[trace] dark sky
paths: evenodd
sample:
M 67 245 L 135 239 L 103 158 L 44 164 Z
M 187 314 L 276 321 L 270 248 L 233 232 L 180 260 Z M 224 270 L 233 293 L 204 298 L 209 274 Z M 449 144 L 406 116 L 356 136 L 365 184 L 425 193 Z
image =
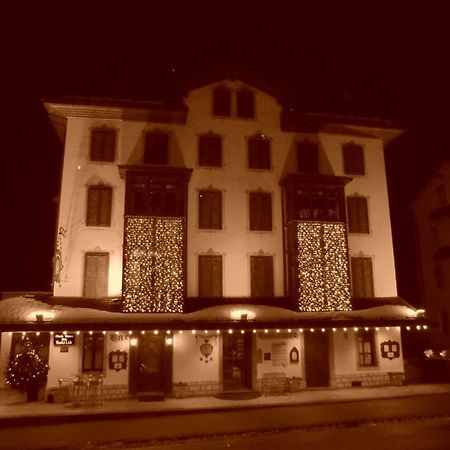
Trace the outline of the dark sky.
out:
M 387 153 L 388 168 L 399 271 L 400 293 L 411 300 L 416 296 L 409 252 L 414 243 L 404 229 L 408 227 L 408 203 L 441 156 L 450 151 L 448 104 L 450 100 L 449 31 L 445 2 L 371 2 L 301 1 L 292 2 L 141 2 L 139 7 L 132 2 L 70 2 L 33 2 L 3 11 L 2 44 L 3 99 L 0 103 L 2 116 L 2 238 L 0 265 L 0 290 L 49 290 L 56 212 L 55 197 L 58 191 L 62 148 L 47 119 L 40 98 L 67 94 L 123 96 L 147 98 L 165 96 L 174 80 L 200 73 L 217 64 L 230 63 L 244 64 L 268 79 L 291 88 L 292 95 L 289 101 L 300 109 L 391 118 L 408 131 Z

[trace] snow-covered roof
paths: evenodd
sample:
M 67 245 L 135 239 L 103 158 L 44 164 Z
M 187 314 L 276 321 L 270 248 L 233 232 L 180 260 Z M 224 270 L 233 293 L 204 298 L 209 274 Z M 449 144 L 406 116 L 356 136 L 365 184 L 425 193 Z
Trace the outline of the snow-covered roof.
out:
M 241 304 L 230 304 L 210 307 L 189 313 L 129 313 L 113 312 L 96 309 L 53 305 L 31 298 L 21 297 L 14 297 L 0 301 L 0 331 L 17 330 L 105 329 L 137 329 L 154 328 L 161 329 L 226 328 L 238 325 L 243 328 L 264 328 L 321 326 L 325 327 L 387 324 L 399 324 L 413 321 L 418 323 L 424 321 L 422 313 L 406 305 L 398 304 L 381 304 L 370 308 L 350 311 L 316 312 L 297 312 L 273 306 Z

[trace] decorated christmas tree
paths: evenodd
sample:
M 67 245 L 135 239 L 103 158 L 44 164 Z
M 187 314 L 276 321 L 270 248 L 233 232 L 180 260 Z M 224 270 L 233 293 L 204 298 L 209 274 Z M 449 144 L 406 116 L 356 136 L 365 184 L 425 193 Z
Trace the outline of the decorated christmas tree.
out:
M 47 363 L 42 359 L 37 350 L 29 338 L 25 338 L 23 351 L 10 360 L 6 373 L 6 382 L 14 389 L 25 391 L 32 389 L 38 389 L 45 385 L 49 368 Z

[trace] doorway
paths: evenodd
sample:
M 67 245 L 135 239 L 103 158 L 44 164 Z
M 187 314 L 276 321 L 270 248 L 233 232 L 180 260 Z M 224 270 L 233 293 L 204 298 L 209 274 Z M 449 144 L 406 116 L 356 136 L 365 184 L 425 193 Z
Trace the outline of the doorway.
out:
M 223 383 L 224 391 L 231 391 L 252 389 L 252 337 L 248 334 L 233 334 L 223 334 Z
M 329 358 L 329 348 L 328 339 L 329 341 L 328 331 L 324 332 L 304 332 L 305 356 L 305 375 L 307 387 L 329 387 L 330 383 Z
M 137 350 L 137 373 L 136 388 L 137 392 L 165 392 L 165 379 L 166 375 L 165 366 L 165 343 L 164 336 L 152 335 L 143 335 L 139 337 L 139 342 Z

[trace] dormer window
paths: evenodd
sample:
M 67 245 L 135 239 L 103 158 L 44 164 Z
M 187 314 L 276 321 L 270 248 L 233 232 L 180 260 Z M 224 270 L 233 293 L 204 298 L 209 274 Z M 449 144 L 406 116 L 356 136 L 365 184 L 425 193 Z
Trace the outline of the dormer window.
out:
M 219 116 L 231 116 L 231 93 L 229 89 L 223 87 L 219 87 L 214 90 L 213 95 L 213 111 L 214 115 Z
M 254 92 L 247 90 L 242 90 L 237 92 L 237 116 L 241 118 L 255 118 Z
M 145 138 L 144 163 L 148 164 L 167 165 L 168 163 L 168 146 L 169 138 L 168 134 L 164 133 L 156 132 L 147 132 Z

